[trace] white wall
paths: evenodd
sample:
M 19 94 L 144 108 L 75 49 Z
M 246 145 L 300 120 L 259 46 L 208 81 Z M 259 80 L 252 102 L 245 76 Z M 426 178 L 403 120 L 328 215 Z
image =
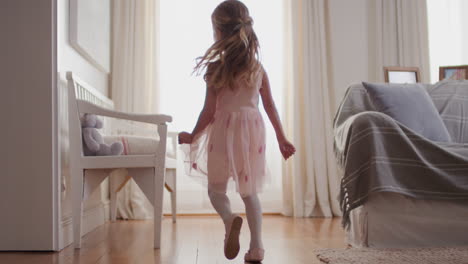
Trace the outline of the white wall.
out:
M 66 71 L 73 71 L 82 79 L 96 88 L 106 95 L 109 95 L 108 75 L 95 67 L 80 54 L 70 45 L 69 36 L 69 0 L 57 0 L 57 21 L 58 19 L 57 36 L 58 69 L 63 80 L 65 80 L 65 75 Z
M 94 87 L 107 96 L 109 95 L 109 75 L 101 71 L 88 61 L 70 45 L 69 36 L 69 0 L 57 0 L 57 42 L 58 64 L 59 79 L 57 80 L 59 84 L 59 117 L 61 125 L 59 129 L 60 150 L 61 158 L 61 181 L 62 179 L 60 229 L 61 231 L 59 245 L 62 248 L 72 243 L 73 236 L 72 231 L 72 217 L 70 176 L 69 172 L 68 117 L 67 94 L 65 75 L 67 71 L 72 71 L 89 84 Z M 109 217 L 108 181 L 106 179 L 102 184 L 83 204 L 83 235 L 87 233 L 105 222 Z
M 56 104 L 56 33 L 55 0 L 1 0 L 0 5 L 0 74 L 2 95 L 0 96 L 1 134 L 2 142 L 0 162 L 1 173 L 0 186 L 0 250 L 56 250 L 54 222 L 58 217 L 54 199 L 58 192 L 57 177 L 56 143 L 53 136 L 56 130 L 55 108 Z

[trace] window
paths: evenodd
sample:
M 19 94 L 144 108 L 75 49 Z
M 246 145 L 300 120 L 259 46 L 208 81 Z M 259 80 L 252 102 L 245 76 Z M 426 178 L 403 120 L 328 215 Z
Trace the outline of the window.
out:
M 430 59 L 431 82 L 437 82 L 439 79 L 439 66 L 462 65 L 468 64 L 468 35 L 468 30 L 465 28 L 468 23 L 468 1 L 464 0 L 453 0 L 449 1 L 431 0 L 427 0 L 428 18 L 429 37 Z
M 211 14 L 214 9 L 221 1 L 216 0 L 193 1 L 189 0 L 160 0 L 160 7 L 160 99 L 160 111 L 172 115 L 174 120 L 168 129 L 178 131 L 191 131 L 196 123 L 199 113 L 202 107 L 205 93 L 205 85 L 202 76 L 192 75 L 195 59 L 203 54 L 213 42 L 213 35 L 211 21 Z M 269 75 L 273 94 L 279 112 L 282 112 L 283 102 L 284 69 L 283 56 L 283 0 L 260 1 L 250 0 L 244 0 L 254 20 L 254 28 L 260 41 L 262 62 Z M 272 182 L 260 196 L 264 207 L 264 212 L 280 212 L 282 207 L 282 163 L 273 129 L 260 105 L 267 127 L 267 163 L 272 175 Z M 180 162 L 178 180 L 178 205 L 181 213 L 206 213 L 213 212 L 205 188 L 194 181 L 184 173 L 183 162 Z M 243 211 L 243 203 L 235 192 L 230 195 L 234 211 Z M 184 159 L 182 154 L 179 159 Z

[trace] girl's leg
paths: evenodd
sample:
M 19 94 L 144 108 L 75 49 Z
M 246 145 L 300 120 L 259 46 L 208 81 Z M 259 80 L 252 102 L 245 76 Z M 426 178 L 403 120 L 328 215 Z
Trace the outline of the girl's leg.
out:
M 227 259 L 234 259 L 237 255 L 239 251 L 240 247 L 239 242 L 239 237 L 242 224 L 242 218 L 239 216 L 232 213 L 229 199 L 226 194 L 226 188 L 212 188 L 214 186 L 208 188 L 208 193 L 212 204 L 215 209 L 221 217 L 224 223 L 226 234 L 224 242 L 224 253 Z
M 245 205 L 248 224 L 249 226 L 251 237 L 250 245 L 250 249 L 254 249 L 258 248 L 263 249 L 262 237 L 261 236 L 262 215 L 262 211 L 260 203 L 257 194 L 253 194 L 242 198 Z
M 233 214 L 231 210 L 230 201 L 226 194 L 226 188 L 227 184 L 226 182 L 226 186 L 217 186 L 214 188 L 215 186 L 209 185 L 208 190 L 208 195 L 210 199 L 211 203 L 218 214 L 219 214 L 223 221 L 227 232 L 227 226 L 230 221 L 232 218 Z

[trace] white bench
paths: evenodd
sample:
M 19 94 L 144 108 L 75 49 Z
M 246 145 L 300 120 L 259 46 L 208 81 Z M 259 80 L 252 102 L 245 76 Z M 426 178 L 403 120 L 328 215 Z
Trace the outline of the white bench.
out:
M 110 100 L 104 96 L 98 95 L 96 90 L 69 71 L 67 75 L 70 141 L 70 164 L 73 224 L 75 248 L 81 248 L 81 234 L 82 202 L 109 174 L 112 169 L 125 168 L 129 170 L 129 174 L 135 181 L 152 204 L 154 208 L 154 248 L 160 248 L 161 232 L 161 224 L 163 201 L 163 191 L 165 183 L 167 128 L 167 123 L 172 121 L 171 116 L 163 115 L 133 114 L 116 111 L 103 107 L 101 103 L 108 103 L 107 107 L 111 106 Z M 79 115 L 85 113 L 114 118 L 136 121 L 156 125 L 155 135 L 159 136 L 159 142 L 152 153 L 141 155 L 111 156 L 83 156 L 81 125 Z M 175 172 L 170 174 L 174 177 L 166 186 L 174 185 L 171 189 L 175 197 Z M 169 162 L 171 166 L 175 166 L 175 162 Z M 172 204 L 175 210 L 175 199 Z

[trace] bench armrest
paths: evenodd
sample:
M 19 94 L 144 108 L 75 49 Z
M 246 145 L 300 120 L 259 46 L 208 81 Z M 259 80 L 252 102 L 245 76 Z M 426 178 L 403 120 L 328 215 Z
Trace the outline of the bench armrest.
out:
M 121 119 L 141 122 L 159 125 L 159 124 L 163 124 L 167 123 L 172 122 L 172 117 L 167 115 L 157 114 L 138 114 L 122 112 L 108 109 L 101 107 L 83 100 L 77 100 L 78 108 L 80 113 L 95 114 L 97 115 L 111 117 Z

